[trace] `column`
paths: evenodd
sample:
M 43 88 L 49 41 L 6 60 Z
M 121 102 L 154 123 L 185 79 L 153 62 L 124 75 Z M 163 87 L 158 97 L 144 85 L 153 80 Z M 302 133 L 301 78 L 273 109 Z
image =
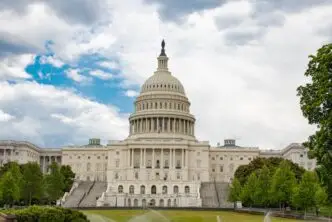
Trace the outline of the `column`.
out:
M 181 168 L 185 167 L 184 166 L 184 149 L 182 149 L 182 157 Z
M 149 132 L 149 127 L 148 129 L 149 124 L 148 126 L 148 120 L 150 119 L 146 118 L 145 119 L 145 133 Z
M 161 148 L 161 162 L 160 166 L 163 170 L 164 165 L 164 161 L 163 154 L 164 156 L 163 152 L 163 148 Z
M 169 168 L 171 169 L 173 165 L 172 166 L 173 160 L 173 156 L 172 158 L 173 152 L 172 154 L 172 150 L 170 147 L 169 152 Z
M 170 119 L 171 118 L 167 117 L 167 132 L 170 133 Z
M 162 132 L 165 132 L 165 118 L 163 116 L 162 121 Z
M 152 168 L 156 167 L 155 166 L 155 150 L 156 149 L 152 148 Z
M 189 152 L 188 148 L 185 152 L 186 156 L 184 157 L 186 158 L 185 163 L 185 167 L 188 168 L 189 166 Z
M 146 164 L 146 148 L 144 148 L 143 159 L 143 165 L 145 168 Z
M 174 169 L 176 164 L 175 153 L 176 153 L 176 149 L 173 149 L 173 167 Z
M 140 152 L 140 169 L 143 165 L 143 150 L 141 147 Z
M 131 159 L 131 166 L 133 169 L 134 165 L 134 149 L 131 149 L 131 154 L 132 152 Z
M 44 175 L 46 172 L 45 168 L 46 164 L 46 158 L 47 157 L 43 156 L 43 171 Z
M 130 167 L 130 149 L 128 149 L 127 152 L 127 166 Z
M 153 117 L 150 119 L 151 123 L 151 132 L 154 132 L 154 118 Z
M 2 163 L 7 163 L 6 156 L 6 147 L 4 150 L 4 162 Z
M 159 132 L 160 128 L 158 127 L 160 126 L 159 123 L 159 117 L 157 117 L 157 126 L 156 130 L 158 130 L 155 132 Z

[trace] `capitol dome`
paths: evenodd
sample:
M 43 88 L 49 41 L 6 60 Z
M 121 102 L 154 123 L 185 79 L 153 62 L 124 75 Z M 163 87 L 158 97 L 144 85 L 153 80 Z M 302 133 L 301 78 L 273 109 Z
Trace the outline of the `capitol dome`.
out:
M 194 133 L 195 117 L 190 112 L 190 103 L 185 93 L 184 87 L 178 79 L 172 75 L 168 68 L 168 58 L 165 52 L 165 42 L 162 40 L 162 47 L 160 55 L 158 57 L 158 65 L 157 69 L 152 76 L 148 78 L 142 86 L 140 95 L 136 99 L 134 104 L 135 110 L 129 117 L 130 127 L 130 133 L 129 138 L 137 139 L 138 138 L 150 138 L 155 137 L 172 138 L 195 139 Z
M 179 80 L 176 77 L 172 76 L 171 72 L 168 71 L 168 65 L 167 67 L 168 57 L 166 56 L 165 49 L 165 43 L 163 40 L 162 45 L 162 49 L 160 54 L 158 58 L 158 68 L 156 72 L 150 77 L 149 77 L 143 85 L 141 89 L 141 93 L 163 91 L 179 93 L 183 95 L 185 95 L 185 91 L 183 86 Z

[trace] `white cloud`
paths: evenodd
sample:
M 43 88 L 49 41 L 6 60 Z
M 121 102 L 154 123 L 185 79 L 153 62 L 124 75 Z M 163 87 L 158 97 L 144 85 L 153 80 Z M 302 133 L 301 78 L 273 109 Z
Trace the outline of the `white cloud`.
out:
M 55 67 L 60 68 L 65 64 L 65 63 L 58 58 L 56 58 L 52 56 L 45 56 L 45 55 L 40 58 L 40 63 L 43 64 L 49 64 Z
M 111 69 L 119 69 L 119 65 L 116 63 L 112 61 L 102 61 L 98 63 L 98 65 L 104 68 Z
M 0 82 L 0 107 L 3 107 L 7 114 L 15 117 L 10 124 L 6 124 L 6 129 L 0 128 L 0 139 L 20 139 L 29 140 L 42 145 L 46 144 L 51 145 L 58 144 L 62 145 L 71 143 L 78 144 L 87 143 L 89 137 L 98 137 L 104 139 L 114 139 L 125 138 L 128 130 L 127 114 L 120 114 L 115 107 L 101 104 L 79 96 L 73 92 L 68 90 L 61 90 L 49 85 L 41 85 L 31 82 L 21 83 L 12 85 L 4 82 Z
M 4 112 L 4 111 L 0 109 L 0 122 L 7 122 L 15 118 L 15 117 L 9 114 Z
M 132 90 L 127 90 L 125 93 L 126 96 L 131 97 L 135 97 L 139 95 L 140 94 L 136 91 Z
M 65 72 L 66 76 L 76 82 L 81 83 L 85 83 L 91 80 L 87 77 L 81 74 L 80 74 L 78 69 L 69 69 L 65 70 Z
M 322 32 L 320 24 L 325 24 L 327 18 L 331 17 L 332 9 L 328 6 L 314 8 L 291 14 L 284 14 L 285 18 L 282 25 L 264 26 L 252 17 L 252 9 L 248 1 L 232 2 L 215 9 L 206 10 L 200 13 L 194 13 L 181 23 L 161 22 L 156 6 L 149 6 L 139 1 L 124 0 L 120 1 L 108 2 L 107 6 L 112 10 L 112 23 L 92 27 L 73 26 L 56 17 L 52 10 L 40 4 L 34 4 L 26 15 L 20 16 L 5 12 L 0 14 L 0 28 L 17 35 L 26 36 L 26 40 L 36 45 L 42 45 L 46 39 L 55 41 L 53 48 L 62 61 L 75 61 L 81 55 L 89 53 L 99 53 L 111 60 L 115 58 L 119 61 L 120 73 L 125 80 L 125 86 L 133 84 L 142 84 L 156 69 L 156 57 L 159 53 L 161 39 L 166 38 L 166 52 L 170 58 L 169 64 L 171 72 L 183 83 L 192 106 L 190 111 L 197 117 L 196 134 L 199 139 L 210 140 L 212 144 L 227 137 L 239 137 L 241 145 L 259 146 L 263 148 L 280 148 L 291 142 L 303 142 L 314 130 L 307 125 L 307 121 L 302 117 L 296 92 L 296 87 L 304 82 L 304 72 L 309 59 L 306 57 L 327 41 L 327 37 L 319 36 L 316 30 Z M 82 109 L 71 106 L 64 97 L 60 99 L 46 99 L 40 94 L 34 102 L 47 104 L 57 102 L 60 106 L 75 113 L 65 113 L 42 106 L 41 110 L 46 109 L 52 121 L 57 121 L 61 126 L 72 127 L 73 132 L 65 130 L 75 143 L 75 130 L 91 131 L 91 127 L 104 129 L 105 124 L 123 132 L 127 132 L 127 126 L 121 124 L 114 127 L 109 119 L 108 125 L 102 121 L 92 122 L 92 114 L 84 113 Z M 42 127 L 44 133 L 41 138 L 48 138 L 52 135 L 59 135 L 48 125 L 35 124 L 32 128 L 36 133 Z M 69 76 L 77 82 L 82 82 L 86 77 L 74 69 Z M 249 44 L 238 45 L 230 44 L 230 40 L 236 40 L 236 38 L 251 39 Z M 223 20 L 231 18 L 237 21 L 230 25 Z M 109 129 L 106 134 L 118 139 L 119 134 L 111 134 Z M 27 113 L 24 124 L 32 122 Z M 135 94 L 129 90 L 125 94 Z M 6 97 L 12 95 L 7 92 Z M 31 119 L 38 120 L 37 116 Z
M 103 80 L 107 80 L 112 78 L 113 77 L 112 74 L 104 72 L 105 71 L 99 70 L 93 70 L 89 72 L 90 74 L 91 75 L 95 77 L 99 78 Z
M 32 77 L 27 73 L 26 74 L 25 67 L 30 64 L 31 64 L 34 58 L 35 57 L 31 54 L 23 54 L 19 55 L 15 55 L 8 57 L 4 58 L 0 63 L 0 80 L 11 80 L 28 79 Z

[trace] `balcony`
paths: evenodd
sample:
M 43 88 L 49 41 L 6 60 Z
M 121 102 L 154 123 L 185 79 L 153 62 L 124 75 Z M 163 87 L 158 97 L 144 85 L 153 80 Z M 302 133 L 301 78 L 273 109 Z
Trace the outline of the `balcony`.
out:
M 181 169 L 181 167 L 182 166 L 178 165 L 177 164 L 176 169 Z

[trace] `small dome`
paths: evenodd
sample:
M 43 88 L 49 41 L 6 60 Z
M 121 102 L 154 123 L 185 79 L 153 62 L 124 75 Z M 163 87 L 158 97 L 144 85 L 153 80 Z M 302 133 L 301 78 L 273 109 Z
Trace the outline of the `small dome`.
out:
M 150 92 L 161 91 L 176 92 L 185 95 L 184 87 L 183 86 L 179 80 L 168 72 L 156 72 L 155 74 L 146 80 L 141 89 L 141 93 Z

